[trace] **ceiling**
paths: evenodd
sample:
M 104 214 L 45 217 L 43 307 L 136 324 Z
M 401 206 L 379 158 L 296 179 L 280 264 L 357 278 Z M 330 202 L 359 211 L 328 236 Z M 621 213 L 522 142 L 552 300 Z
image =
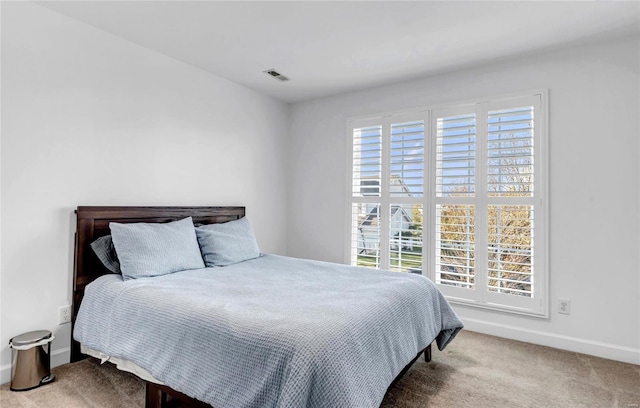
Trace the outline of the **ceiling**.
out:
M 39 1 L 38 4 L 133 42 L 286 102 L 297 102 L 386 84 L 562 46 L 571 43 L 577 43 L 622 35 L 640 35 L 640 1 L 561 2 L 525 1 L 424 1 L 420 2 L 374 1 L 337 2 L 263 1 Z M 275 69 L 291 79 L 283 83 L 262 72 L 268 69 Z

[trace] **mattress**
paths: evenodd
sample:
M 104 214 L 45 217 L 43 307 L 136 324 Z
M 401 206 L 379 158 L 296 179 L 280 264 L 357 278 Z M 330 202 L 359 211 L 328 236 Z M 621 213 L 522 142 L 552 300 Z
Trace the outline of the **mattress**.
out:
M 146 370 L 132 362 L 121 358 L 113 357 L 107 355 L 99 351 L 87 347 L 81 343 L 80 348 L 81 353 L 85 354 L 100 360 L 101 364 L 109 362 L 115 365 L 119 370 L 131 373 L 143 380 L 161 385 L 165 385 L 162 382 L 156 379 Z

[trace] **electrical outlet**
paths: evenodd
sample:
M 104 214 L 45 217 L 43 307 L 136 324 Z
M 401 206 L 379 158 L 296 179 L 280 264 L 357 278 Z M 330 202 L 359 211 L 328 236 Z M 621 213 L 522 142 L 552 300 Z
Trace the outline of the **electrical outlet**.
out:
M 60 325 L 71 322 L 71 306 L 67 305 L 59 307 L 59 323 Z
M 563 314 L 570 315 L 571 308 L 571 304 L 570 300 L 564 299 L 559 299 L 558 302 L 558 313 Z

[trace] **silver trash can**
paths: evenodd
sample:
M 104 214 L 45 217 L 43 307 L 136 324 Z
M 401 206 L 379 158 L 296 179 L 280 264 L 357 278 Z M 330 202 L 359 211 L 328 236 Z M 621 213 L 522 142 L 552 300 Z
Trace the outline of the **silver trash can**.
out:
M 15 391 L 26 391 L 52 382 L 56 376 L 50 374 L 50 344 L 54 338 L 51 332 L 46 330 L 40 330 L 22 334 L 11 339 L 8 346 L 12 349 L 12 369 L 10 390 Z

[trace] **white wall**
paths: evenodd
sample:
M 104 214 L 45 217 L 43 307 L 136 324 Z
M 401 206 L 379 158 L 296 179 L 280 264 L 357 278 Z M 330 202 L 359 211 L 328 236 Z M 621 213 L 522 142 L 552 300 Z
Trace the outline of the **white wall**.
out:
M 550 89 L 550 253 L 551 315 L 549 319 L 525 317 L 461 306 L 455 307 L 469 329 L 640 364 L 640 234 L 639 153 L 640 45 L 637 37 L 627 37 L 507 60 L 399 84 L 292 105 L 290 133 L 288 255 L 337 262 L 345 261 L 344 246 L 345 224 L 348 220 L 345 199 L 346 123 L 348 117 L 448 103 L 542 88 Z M 571 316 L 558 315 L 556 305 L 558 297 L 571 300 Z
M 58 326 L 57 307 L 71 303 L 73 235 L 75 229 L 74 210 L 77 205 L 245 205 L 262 251 L 285 254 L 286 193 L 285 168 L 289 107 L 236 84 L 135 45 L 31 3 L 2 2 L 2 138 L 1 142 L 2 224 L 0 369 L 2 382 L 9 381 L 10 351 L 6 345 L 11 337 L 30 330 L 45 329 L 54 331 L 53 365 L 69 361 L 70 325 Z

